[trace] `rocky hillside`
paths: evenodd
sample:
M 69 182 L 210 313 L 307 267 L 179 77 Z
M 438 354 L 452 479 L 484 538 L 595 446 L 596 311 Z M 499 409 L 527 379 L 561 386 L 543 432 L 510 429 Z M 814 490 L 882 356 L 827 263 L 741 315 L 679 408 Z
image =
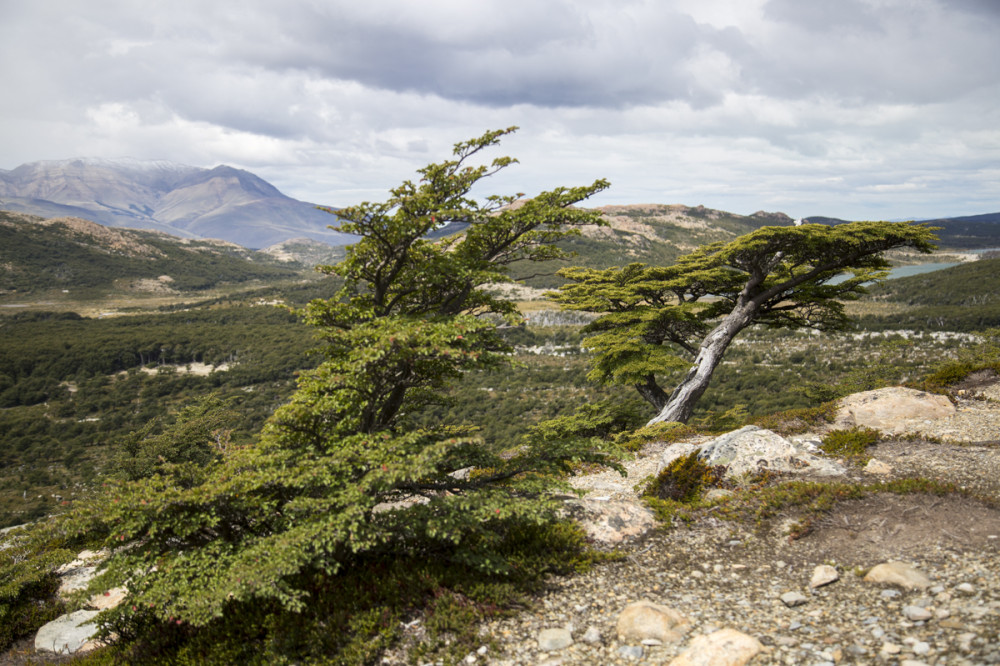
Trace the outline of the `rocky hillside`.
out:
M 223 165 L 208 169 L 179 165 L 162 161 L 106 160 L 88 158 L 24 164 L 10 171 L 0 170 L 0 208 L 48 217 L 79 217 L 110 226 L 158 230 L 178 236 L 196 238 L 219 238 L 250 248 L 265 247 L 294 237 L 308 237 L 336 246 L 349 242 L 351 237 L 326 228 L 336 219 L 311 204 L 287 197 L 270 184 L 252 173 Z
M 584 229 L 581 236 L 559 242 L 561 248 L 577 253 L 569 262 L 552 262 L 551 266 L 526 265 L 514 266 L 514 276 L 533 276 L 525 282 L 533 287 L 552 288 L 562 284 L 563 280 L 553 274 L 559 268 L 570 265 L 600 268 L 637 262 L 653 264 L 670 264 L 679 256 L 709 242 L 729 240 L 763 226 L 770 225 L 789 226 L 795 221 L 783 213 L 769 213 L 761 211 L 745 216 L 698 206 L 693 207 L 677 204 L 638 204 L 634 205 L 615 205 L 598 208 L 609 222 L 608 226 Z
M 271 257 L 224 241 L 175 237 L 159 232 L 107 227 L 84 219 L 71 217 L 47 218 L 0 210 L 0 295 L 36 293 L 54 289 L 73 291 L 98 290 L 169 292 L 203 289 L 225 282 L 286 279 L 298 276 L 301 269 L 282 264 Z

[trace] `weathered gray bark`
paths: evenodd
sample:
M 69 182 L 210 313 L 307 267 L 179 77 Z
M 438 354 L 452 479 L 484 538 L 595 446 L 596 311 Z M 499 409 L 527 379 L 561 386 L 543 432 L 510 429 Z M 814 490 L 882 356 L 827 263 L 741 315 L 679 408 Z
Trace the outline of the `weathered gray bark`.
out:
M 646 424 L 651 425 L 656 423 L 673 421 L 685 423 L 690 419 L 695 405 L 707 388 L 715 370 L 733 339 L 753 321 L 753 313 L 756 309 L 752 305 L 737 308 L 724 318 L 716 328 L 703 340 L 693 364 L 682 381 L 678 384 L 657 416 Z

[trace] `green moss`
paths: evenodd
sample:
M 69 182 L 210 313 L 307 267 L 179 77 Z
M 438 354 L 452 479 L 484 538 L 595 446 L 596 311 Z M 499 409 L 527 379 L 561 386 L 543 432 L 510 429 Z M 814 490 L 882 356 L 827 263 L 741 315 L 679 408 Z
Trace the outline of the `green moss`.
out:
M 867 454 L 867 449 L 878 442 L 880 434 L 877 430 L 862 427 L 848 430 L 836 430 L 829 433 L 823 438 L 820 448 L 829 455 L 842 457 L 851 462 L 861 465 L 867 463 L 870 458 Z

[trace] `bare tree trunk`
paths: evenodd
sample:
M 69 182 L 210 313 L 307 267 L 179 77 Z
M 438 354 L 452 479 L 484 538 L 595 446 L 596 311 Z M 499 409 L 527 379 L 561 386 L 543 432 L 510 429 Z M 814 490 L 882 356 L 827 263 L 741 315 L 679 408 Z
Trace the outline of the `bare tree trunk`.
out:
M 713 372 L 721 361 L 729 345 L 736 336 L 753 321 L 753 312 L 756 308 L 748 305 L 733 310 L 703 341 L 692 366 L 683 379 L 674 390 L 669 399 L 658 415 L 649 421 L 647 425 L 673 421 L 685 423 L 690 419 L 695 405 L 709 385 Z
M 655 380 L 655 375 L 649 374 L 644 383 L 638 383 L 634 385 L 641 396 L 658 410 L 662 409 L 668 403 L 669 397 L 667 393 L 661 389 Z

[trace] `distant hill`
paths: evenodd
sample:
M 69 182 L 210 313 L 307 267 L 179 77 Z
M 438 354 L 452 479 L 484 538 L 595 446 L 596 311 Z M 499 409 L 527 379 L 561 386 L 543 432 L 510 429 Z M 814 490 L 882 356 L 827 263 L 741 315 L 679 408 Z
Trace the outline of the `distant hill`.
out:
M 65 217 L 49 219 L 8 211 L 0 211 L 0 294 L 39 292 L 54 289 L 65 289 L 75 293 L 85 290 L 114 290 L 124 292 L 170 293 L 204 289 L 224 283 L 295 278 L 301 276 L 301 267 L 284 264 L 271 257 L 224 241 L 197 239 L 182 239 L 159 232 L 107 227 L 81 218 Z
M 86 159 L 26 163 L 10 171 L 0 170 L 0 208 L 46 217 L 79 217 L 109 226 L 157 230 L 181 237 L 222 239 L 250 248 L 266 247 L 292 238 L 305 237 L 334 245 L 351 243 L 352 237 L 326 228 L 337 219 L 310 204 L 287 197 L 266 181 L 249 172 L 226 166 L 205 169 L 158 161 Z
M 866 300 L 882 303 L 902 304 L 908 307 L 901 310 L 890 307 L 885 310 L 891 314 L 864 317 L 861 321 L 862 327 L 877 329 L 922 329 L 960 331 L 976 331 L 1000 326 L 1000 258 L 985 258 L 980 260 L 937 271 L 891 280 L 872 288 Z
M 937 233 L 942 248 L 959 249 L 979 249 L 1000 247 L 1000 213 L 990 213 L 979 215 L 931 219 L 918 221 L 941 229 Z M 806 217 L 807 222 L 812 223 L 834 225 L 848 222 L 847 220 L 818 216 Z
M 566 261 L 539 265 L 526 262 L 511 267 L 514 277 L 523 278 L 531 287 L 554 288 L 565 281 L 553 274 L 560 268 L 572 265 L 594 268 L 604 268 L 636 262 L 664 265 L 672 263 L 681 255 L 707 243 L 731 239 L 766 225 L 790 226 L 795 220 L 782 213 L 769 213 L 761 211 L 745 216 L 698 206 L 688 206 L 677 204 L 608 205 L 597 209 L 602 212 L 609 223 L 607 227 L 585 228 L 581 236 L 570 238 L 559 243 L 563 249 L 576 252 L 577 256 Z

